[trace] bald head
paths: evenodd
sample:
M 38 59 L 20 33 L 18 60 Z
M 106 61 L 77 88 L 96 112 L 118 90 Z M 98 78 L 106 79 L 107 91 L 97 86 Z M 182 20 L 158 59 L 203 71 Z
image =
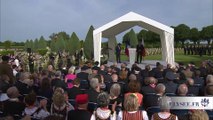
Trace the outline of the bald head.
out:
M 178 95 L 181 96 L 186 96 L 188 92 L 188 88 L 186 84 L 181 84 L 178 88 Z
M 187 85 L 192 86 L 194 85 L 194 80 L 191 78 L 187 78 Z

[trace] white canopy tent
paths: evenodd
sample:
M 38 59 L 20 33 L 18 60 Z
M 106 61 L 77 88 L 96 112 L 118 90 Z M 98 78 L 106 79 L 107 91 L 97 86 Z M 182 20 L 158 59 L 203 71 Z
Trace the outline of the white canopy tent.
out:
M 101 52 L 101 45 L 102 37 L 107 38 L 108 38 L 108 44 L 111 49 L 111 53 L 108 54 L 114 54 L 115 42 L 111 42 L 117 39 L 114 37 L 124 31 L 129 29 L 135 26 L 138 26 L 146 29 L 156 33 L 160 35 L 162 50 L 162 60 L 173 65 L 175 65 L 174 58 L 174 29 L 170 27 L 158 22 L 148 18 L 140 15 L 133 12 L 130 12 L 126 14 L 102 26 L 98 28 L 93 31 L 94 47 L 94 60 L 100 62 Z

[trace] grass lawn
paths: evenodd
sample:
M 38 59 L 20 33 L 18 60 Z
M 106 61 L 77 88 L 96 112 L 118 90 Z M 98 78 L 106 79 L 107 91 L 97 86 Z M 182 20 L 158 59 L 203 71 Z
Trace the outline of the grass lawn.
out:
M 199 66 L 201 62 L 201 61 L 208 60 L 213 60 L 213 55 L 209 56 L 208 55 L 204 55 L 201 57 L 198 55 L 185 55 L 181 52 L 177 52 L 179 53 L 175 53 L 175 62 L 181 62 L 185 64 L 185 65 L 191 62 L 194 62 L 196 66 Z M 147 56 L 146 55 L 145 60 L 162 60 L 162 56 L 161 54 L 159 55 L 153 55 Z M 121 59 L 126 61 L 128 60 L 127 56 L 123 55 L 122 54 Z

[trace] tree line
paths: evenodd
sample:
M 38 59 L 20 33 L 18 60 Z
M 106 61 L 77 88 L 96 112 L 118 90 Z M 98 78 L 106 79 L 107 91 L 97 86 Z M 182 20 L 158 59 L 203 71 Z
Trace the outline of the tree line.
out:
M 46 47 L 50 47 L 53 52 L 64 51 L 68 52 L 70 55 L 74 55 L 76 51 L 81 49 L 82 47 L 84 50 L 84 52 L 87 59 L 89 59 L 93 58 L 93 33 L 94 27 L 92 26 L 91 25 L 86 36 L 85 40 L 79 40 L 79 39 L 75 32 L 71 33 L 71 35 L 70 35 L 65 32 L 53 33 L 50 35 L 48 40 L 47 40 L 42 36 L 39 38 L 34 39 L 36 40 L 27 40 L 24 42 L 12 42 L 11 40 L 7 40 L 3 42 L 0 42 L 0 46 L 4 46 L 5 49 L 10 49 L 12 45 L 13 46 L 24 46 L 24 49 L 30 48 L 35 52 L 46 49 Z M 175 45 L 179 47 L 184 45 L 187 41 L 193 42 L 195 44 L 200 44 L 201 41 L 206 42 L 210 44 L 213 39 L 213 25 L 206 26 L 199 30 L 196 28 L 191 28 L 185 24 L 181 24 L 176 26 L 170 26 L 174 29 Z M 143 40 L 147 48 L 148 47 L 160 47 L 160 36 L 154 32 L 143 29 L 137 33 L 132 29 L 126 33 L 123 37 L 122 39 L 122 43 L 127 43 L 132 47 L 136 47 L 137 44 Z
M 189 42 L 193 42 L 193 44 L 200 44 L 200 42 L 205 42 L 208 44 L 213 44 L 212 39 L 213 41 L 213 25 L 210 25 L 202 28 L 200 31 L 196 28 L 195 27 L 191 28 L 188 26 L 184 24 L 181 24 L 176 26 L 172 26 L 170 27 L 174 28 L 174 39 L 176 47 L 183 47 L 185 43 Z M 157 34 L 151 31 L 143 29 L 138 33 L 135 33 L 133 29 L 130 30 L 130 31 L 126 33 L 123 37 L 123 43 L 128 43 L 129 41 L 130 46 L 133 47 L 143 40 L 147 48 L 148 47 L 160 47 L 160 36 Z

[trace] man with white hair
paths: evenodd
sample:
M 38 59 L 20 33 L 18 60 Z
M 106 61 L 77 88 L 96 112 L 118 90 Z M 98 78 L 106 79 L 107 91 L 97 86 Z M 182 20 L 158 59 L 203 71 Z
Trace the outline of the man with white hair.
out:
M 151 120 L 166 120 L 164 119 L 169 120 L 178 120 L 178 117 L 175 115 L 171 113 L 170 112 L 170 105 L 171 99 L 169 97 L 165 96 L 164 96 L 160 99 L 159 100 L 159 104 L 161 111 L 162 112 L 155 113 L 153 114 Z
M 97 97 L 101 91 L 100 92 L 101 88 L 100 90 L 100 85 L 98 79 L 99 78 L 92 78 L 90 81 L 90 88 L 87 92 L 87 93 L 89 97 L 89 101 L 92 102 L 97 102 Z

